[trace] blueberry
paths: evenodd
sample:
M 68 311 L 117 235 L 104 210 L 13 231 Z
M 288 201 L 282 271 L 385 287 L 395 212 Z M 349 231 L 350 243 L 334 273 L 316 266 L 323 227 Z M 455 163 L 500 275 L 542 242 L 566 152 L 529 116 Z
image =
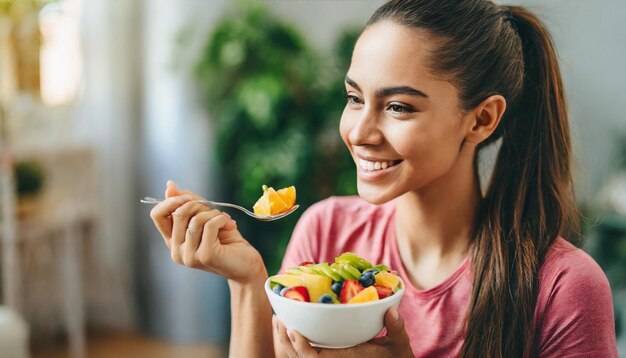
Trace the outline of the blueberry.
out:
M 371 268 L 364 271 L 364 273 L 366 273 L 370 272 L 374 274 L 375 275 L 379 273 L 380 271 L 380 270 L 375 268 Z
M 329 294 L 325 294 L 321 296 L 320 296 L 318 300 L 319 303 L 330 304 L 331 304 L 334 302 L 333 297 Z
M 285 296 L 285 292 L 289 290 L 291 288 L 287 287 L 284 287 L 280 290 L 279 295 L 284 297 Z
M 375 284 L 375 277 L 374 273 L 371 272 L 367 272 L 363 274 L 359 280 L 359 283 L 365 288 Z
M 278 284 L 274 286 L 272 290 L 273 290 L 273 292 L 279 295 L 280 295 L 281 291 L 281 290 L 285 287 L 279 284 Z
M 343 285 L 343 281 L 337 281 L 332 283 L 331 290 L 339 297 L 341 294 L 342 287 Z

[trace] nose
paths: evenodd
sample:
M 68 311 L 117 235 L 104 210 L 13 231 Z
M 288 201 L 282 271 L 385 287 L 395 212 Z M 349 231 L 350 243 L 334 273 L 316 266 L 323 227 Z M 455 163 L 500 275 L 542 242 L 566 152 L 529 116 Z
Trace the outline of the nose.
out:
M 356 117 L 352 127 L 349 132 L 348 137 L 352 145 L 377 145 L 382 143 L 384 137 L 379 127 L 379 123 L 376 112 L 369 108 L 364 108 Z

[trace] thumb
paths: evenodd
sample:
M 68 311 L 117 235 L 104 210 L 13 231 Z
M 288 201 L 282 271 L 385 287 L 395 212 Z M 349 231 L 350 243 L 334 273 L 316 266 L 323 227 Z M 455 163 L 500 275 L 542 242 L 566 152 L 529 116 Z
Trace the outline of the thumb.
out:
M 408 345 L 409 339 L 405 329 L 404 321 L 395 308 L 390 308 L 385 315 L 384 321 L 387 332 L 386 336 L 391 340 L 397 345 Z
M 168 180 L 166 185 L 165 198 L 167 198 L 184 195 L 191 195 L 194 199 L 198 200 L 202 198 L 189 190 L 179 190 L 177 185 L 174 181 L 170 180 Z
M 178 196 L 181 194 L 179 191 L 177 186 L 175 182 L 171 180 L 168 180 L 166 185 L 165 198 L 168 198 Z

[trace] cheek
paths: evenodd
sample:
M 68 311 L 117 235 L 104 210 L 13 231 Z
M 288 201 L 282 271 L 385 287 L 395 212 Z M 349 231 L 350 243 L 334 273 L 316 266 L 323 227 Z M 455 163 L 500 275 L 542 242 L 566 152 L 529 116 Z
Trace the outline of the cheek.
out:
M 423 127 L 410 129 L 406 128 L 400 133 L 396 133 L 397 142 L 396 140 L 395 150 L 408 162 L 411 171 L 416 175 L 419 173 L 419 177 L 428 176 L 437 176 L 441 174 L 451 167 L 458 157 L 459 151 L 460 141 L 454 129 L 450 128 L 430 128 Z
M 340 121 L 339 126 L 340 135 L 343 141 L 350 150 L 349 140 L 348 139 L 348 135 L 353 124 L 349 114 L 347 108 L 343 111 Z

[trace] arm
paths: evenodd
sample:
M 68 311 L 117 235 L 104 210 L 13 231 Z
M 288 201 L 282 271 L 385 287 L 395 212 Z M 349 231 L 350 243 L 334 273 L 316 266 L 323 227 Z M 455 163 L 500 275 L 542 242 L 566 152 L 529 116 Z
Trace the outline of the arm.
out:
M 153 208 L 151 217 L 162 236 L 174 262 L 193 268 L 215 273 L 227 279 L 231 293 L 231 309 L 232 315 L 230 357 L 264 357 L 273 356 L 273 350 L 271 324 L 271 308 L 264 291 L 263 285 L 268 276 L 261 255 L 240 235 L 235 222 L 226 214 L 193 201 L 198 198 L 192 193 L 178 191 L 173 184 L 168 184 L 167 199 Z
M 234 281 L 228 281 L 231 294 L 231 318 L 230 357 L 270 357 L 274 355 L 273 347 L 272 324 L 272 310 L 263 288 L 264 280 L 254 284 L 242 285 Z M 267 278 L 267 273 L 260 277 Z

